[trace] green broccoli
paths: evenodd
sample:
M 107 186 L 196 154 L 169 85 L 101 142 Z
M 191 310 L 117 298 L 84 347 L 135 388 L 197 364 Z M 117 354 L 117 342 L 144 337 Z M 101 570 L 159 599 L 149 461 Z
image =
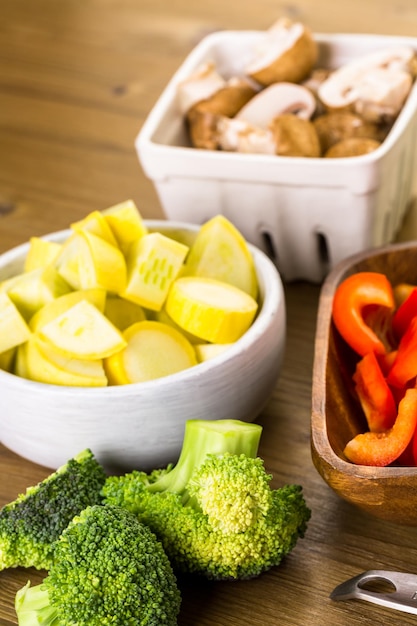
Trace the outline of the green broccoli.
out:
M 112 506 L 95 505 L 86 508 L 72 521 L 56 543 L 55 559 L 47 576 L 40 585 L 31 587 L 29 583 L 16 593 L 15 607 L 19 626 L 176 626 L 182 598 L 171 565 L 160 543 L 150 529 L 139 522 L 138 518 L 127 510 Z
M 81 512 L 85 507 L 102 501 L 101 491 L 106 478 L 104 470 L 95 458 L 90 450 L 86 449 L 80 453 L 37 485 L 30 487 L 14 501 L 4 506 L 0 511 L 0 570 L 15 567 L 34 567 L 38 569 L 49 569 L 53 557 L 54 543 L 75 515 Z
M 109 504 L 125 507 L 152 529 L 161 541 L 175 569 L 181 573 L 196 573 L 212 579 L 238 579 L 254 577 L 280 563 L 283 557 L 292 550 L 298 538 L 304 535 L 310 515 L 299 485 L 288 485 L 275 490 L 270 487 L 271 475 L 266 473 L 263 461 L 257 456 L 262 427 L 235 420 L 217 420 L 213 421 L 191 420 L 186 425 L 182 450 L 177 464 L 148 474 L 136 470 L 120 477 L 108 477 L 103 489 L 104 501 Z

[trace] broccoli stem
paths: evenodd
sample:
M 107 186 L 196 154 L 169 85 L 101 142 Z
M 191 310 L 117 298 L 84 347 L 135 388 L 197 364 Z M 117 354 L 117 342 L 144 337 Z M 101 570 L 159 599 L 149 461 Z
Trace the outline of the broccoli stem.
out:
M 196 420 L 187 421 L 179 460 L 172 470 L 161 474 L 157 480 L 146 486 L 150 492 L 159 492 L 166 491 L 183 495 L 186 500 L 185 488 L 194 470 L 204 462 L 208 454 L 221 455 L 225 453 L 236 455 L 243 454 L 251 459 L 257 456 L 262 430 L 260 425 L 231 419 L 217 420 Z
M 15 599 L 15 608 L 18 619 L 19 626 L 61 626 L 57 614 L 56 608 L 51 606 L 47 589 L 42 583 L 35 586 L 31 587 L 29 581 L 24 587 L 18 590 Z

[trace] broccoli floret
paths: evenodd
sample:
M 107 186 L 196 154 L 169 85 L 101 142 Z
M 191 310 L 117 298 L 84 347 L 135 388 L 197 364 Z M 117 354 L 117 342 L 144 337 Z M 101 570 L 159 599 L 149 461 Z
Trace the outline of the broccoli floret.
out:
M 49 569 L 53 558 L 54 544 L 71 520 L 87 506 L 102 501 L 101 491 L 106 478 L 105 472 L 90 450 L 86 449 L 80 453 L 37 485 L 30 487 L 14 501 L 4 506 L 0 511 L 0 570 L 15 567 L 34 567 L 38 569 Z
M 240 579 L 254 577 L 280 563 L 284 556 L 289 553 L 306 530 L 310 514 L 299 485 L 287 485 L 279 489 L 272 489 L 270 484 L 272 476 L 266 472 L 262 459 L 257 456 L 262 427 L 235 420 L 217 420 L 213 421 L 191 420 L 186 423 L 183 446 L 177 465 L 151 475 L 136 470 L 120 477 L 107 477 L 103 492 L 105 502 L 127 508 L 152 529 L 161 541 L 177 572 L 199 574 L 212 579 Z
M 55 559 L 47 576 L 40 585 L 30 587 L 30 582 L 16 594 L 15 605 L 19 626 L 129 626 L 176 626 L 181 602 L 181 597 L 173 570 L 161 544 L 148 527 L 140 523 L 137 517 L 126 510 L 118 507 L 94 505 L 86 508 L 71 522 L 56 544 Z

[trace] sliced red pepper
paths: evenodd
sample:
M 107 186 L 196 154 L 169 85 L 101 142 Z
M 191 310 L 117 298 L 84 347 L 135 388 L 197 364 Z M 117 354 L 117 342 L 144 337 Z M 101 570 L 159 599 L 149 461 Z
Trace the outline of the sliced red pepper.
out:
M 391 429 L 382 433 L 368 432 L 358 435 L 348 442 L 345 448 L 344 452 L 347 458 L 352 462 L 360 465 L 384 467 L 389 465 L 395 461 L 403 454 L 410 442 L 416 429 L 417 423 L 417 389 L 408 389 L 399 405 L 397 418 Z
M 404 387 L 413 379 L 417 376 L 417 317 L 414 317 L 411 321 L 399 344 L 396 357 L 387 377 L 388 384 L 399 388 Z
M 391 369 L 397 355 L 397 350 L 392 350 L 383 355 L 378 355 L 378 360 L 381 370 L 385 377 L 386 377 Z
M 411 321 L 417 314 L 417 287 L 412 289 L 408 296 L 397 309 L 394 314 L 392 320 L 392 325 L 393 331 L 397 339 L 400 340 L 405 333 Z
M 376 272 L 359 272 L 348 277 L 339 285 L 334 294 L 332 315 L 335 326 L 344 339 L 358 355 L 365 356 L 369 351 L 378 354 L 384 354 L 391 349 L 390 341 L 386 337 L 387 328 L 391 328 L 391 316 L 395 306 L 393 291 L 390 281 L 384 274 Z M 375 327 L 370 315 L 374 315 L 377 308 L 385 323 L 378 323 L 379 329 Z
M 385 431 L 392 427 L 397 417 L 397 409 L 393 394 L 385 379 L 375 353 L 369 351 L 357 364 L 353 379 L 355 383 L 356 391 L 367 421 L 369 430 L 373 432 L 380 432 Z
M 417 285 L 408 283 L 400 283 L 395 285 L 393 289 L 395 302 L 398 309 L 402 304 L 409 296 L 412 291 L 417 287 Z

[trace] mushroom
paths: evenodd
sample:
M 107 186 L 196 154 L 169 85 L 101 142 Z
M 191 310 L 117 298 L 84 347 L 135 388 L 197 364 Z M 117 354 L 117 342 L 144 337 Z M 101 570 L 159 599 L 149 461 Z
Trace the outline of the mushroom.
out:
M 227 81 L 220 76 L 213 63 L 207 63 L 200 67 L 197 72 L 188 79 L 179 84 L 177 92 L 179 105 L 185 116 L 188 123 L 190 138 L 194 147 L 206 149 L 217 149 L 216 133 L 215 129 L 219 116 L 233 117 L 257 92 L 255 88 L 244 78 L 233 77 Z
M 384 50 L 356 59 L 336 70 L 318 87 L 318 95 L 327 110 L 333 111 L 342 110 L 350 110 L 356 112 L 369 121 L 393 121 L 399 113 L 412 86 L 415 56 L 412 48 L 402 47 L 400 48 Z
M 255 126 L 244 120 L 223 117 L 218 120 L 217 129 L 217 139 L 219 148 L 226 151 L 240 152 L 242 153 L 275 154 L 275 142 L 273 134 L 269 129 L 261 128 Z
M 218 137 L 217 127 L 222 116 L 207 111 L 201 111 L 197 109 L 191 109 L 187 116 L 189 135 L 192 144 L 195 148 L 212 150 L 216 150 L 220 148 Z
M 277 155 L 286 156 L 321 157 L 320 143 L 314 126 L 311 121 L 303 119 L 291 114 L 283 114 L 276 117 L 270 125 L 270 130 L 272 131 L 275 143 L 275 151 Z
M 369 153 L 377 149 L 381 144 L 378 140 L 359 137 L 353 137 L 341 141 L 333 145 L 324 155 L 325 158 L 340 158 L 361 156 Z
M 179 109 L 183 114 L 187 114 L 191 109 L 198 107 L 202 110 L 232 116 L 251 98 L 257 93 L 257 89 L 246 78 L 234 77 L 227 80 L 219 74 L 213 62 L 203 64 L 189 77 L 177 85 L 177 98 Z
M 215 93 L 226 85 L 226 81 L 216 70 L 214 63 L 208 62 L 199 67 L 191 76 L 178 84 L 177 89 L 177 99 L 179 108 L 182 114 L 186 114 L 196 103 L 212 97 Z
M 341 112 L 328 113 L 321 115 L 313 120 L 314 126 L 318 135 L 321 147 L 322 153 L 326 153 L 329 148 L 340 141 L 353 137 L 358 137 L 374 139 L 380 142 L 384 137 L 383 130 L 377 125 L 371 122 L 366 121 L 358 115 L 349 111 L 339 111 Z
M 303 119 L 310 119 L 315 111 L 316 105 L 316 101 L 311 91 L 306 88 L 296 84 L 287 82 L 282 82 L 268 86 L 253 97 L 239 111 L 236 115 L 236 119 L 242 119 L 256 126 L 263 128 L 267 128 L 268 124 L 277 116 L 284 113 L 291 113 Z
M 310 30 L 301 23 L 293 21 L 287 18 L 281 18 L 268 29 L 255 52 L 253 58 L 246 68 L 246 74 L 264 86 L 277 82 L 285 81 L 298 83 L 305 79 L 310 73 L 318 58 L 318 48 Z

